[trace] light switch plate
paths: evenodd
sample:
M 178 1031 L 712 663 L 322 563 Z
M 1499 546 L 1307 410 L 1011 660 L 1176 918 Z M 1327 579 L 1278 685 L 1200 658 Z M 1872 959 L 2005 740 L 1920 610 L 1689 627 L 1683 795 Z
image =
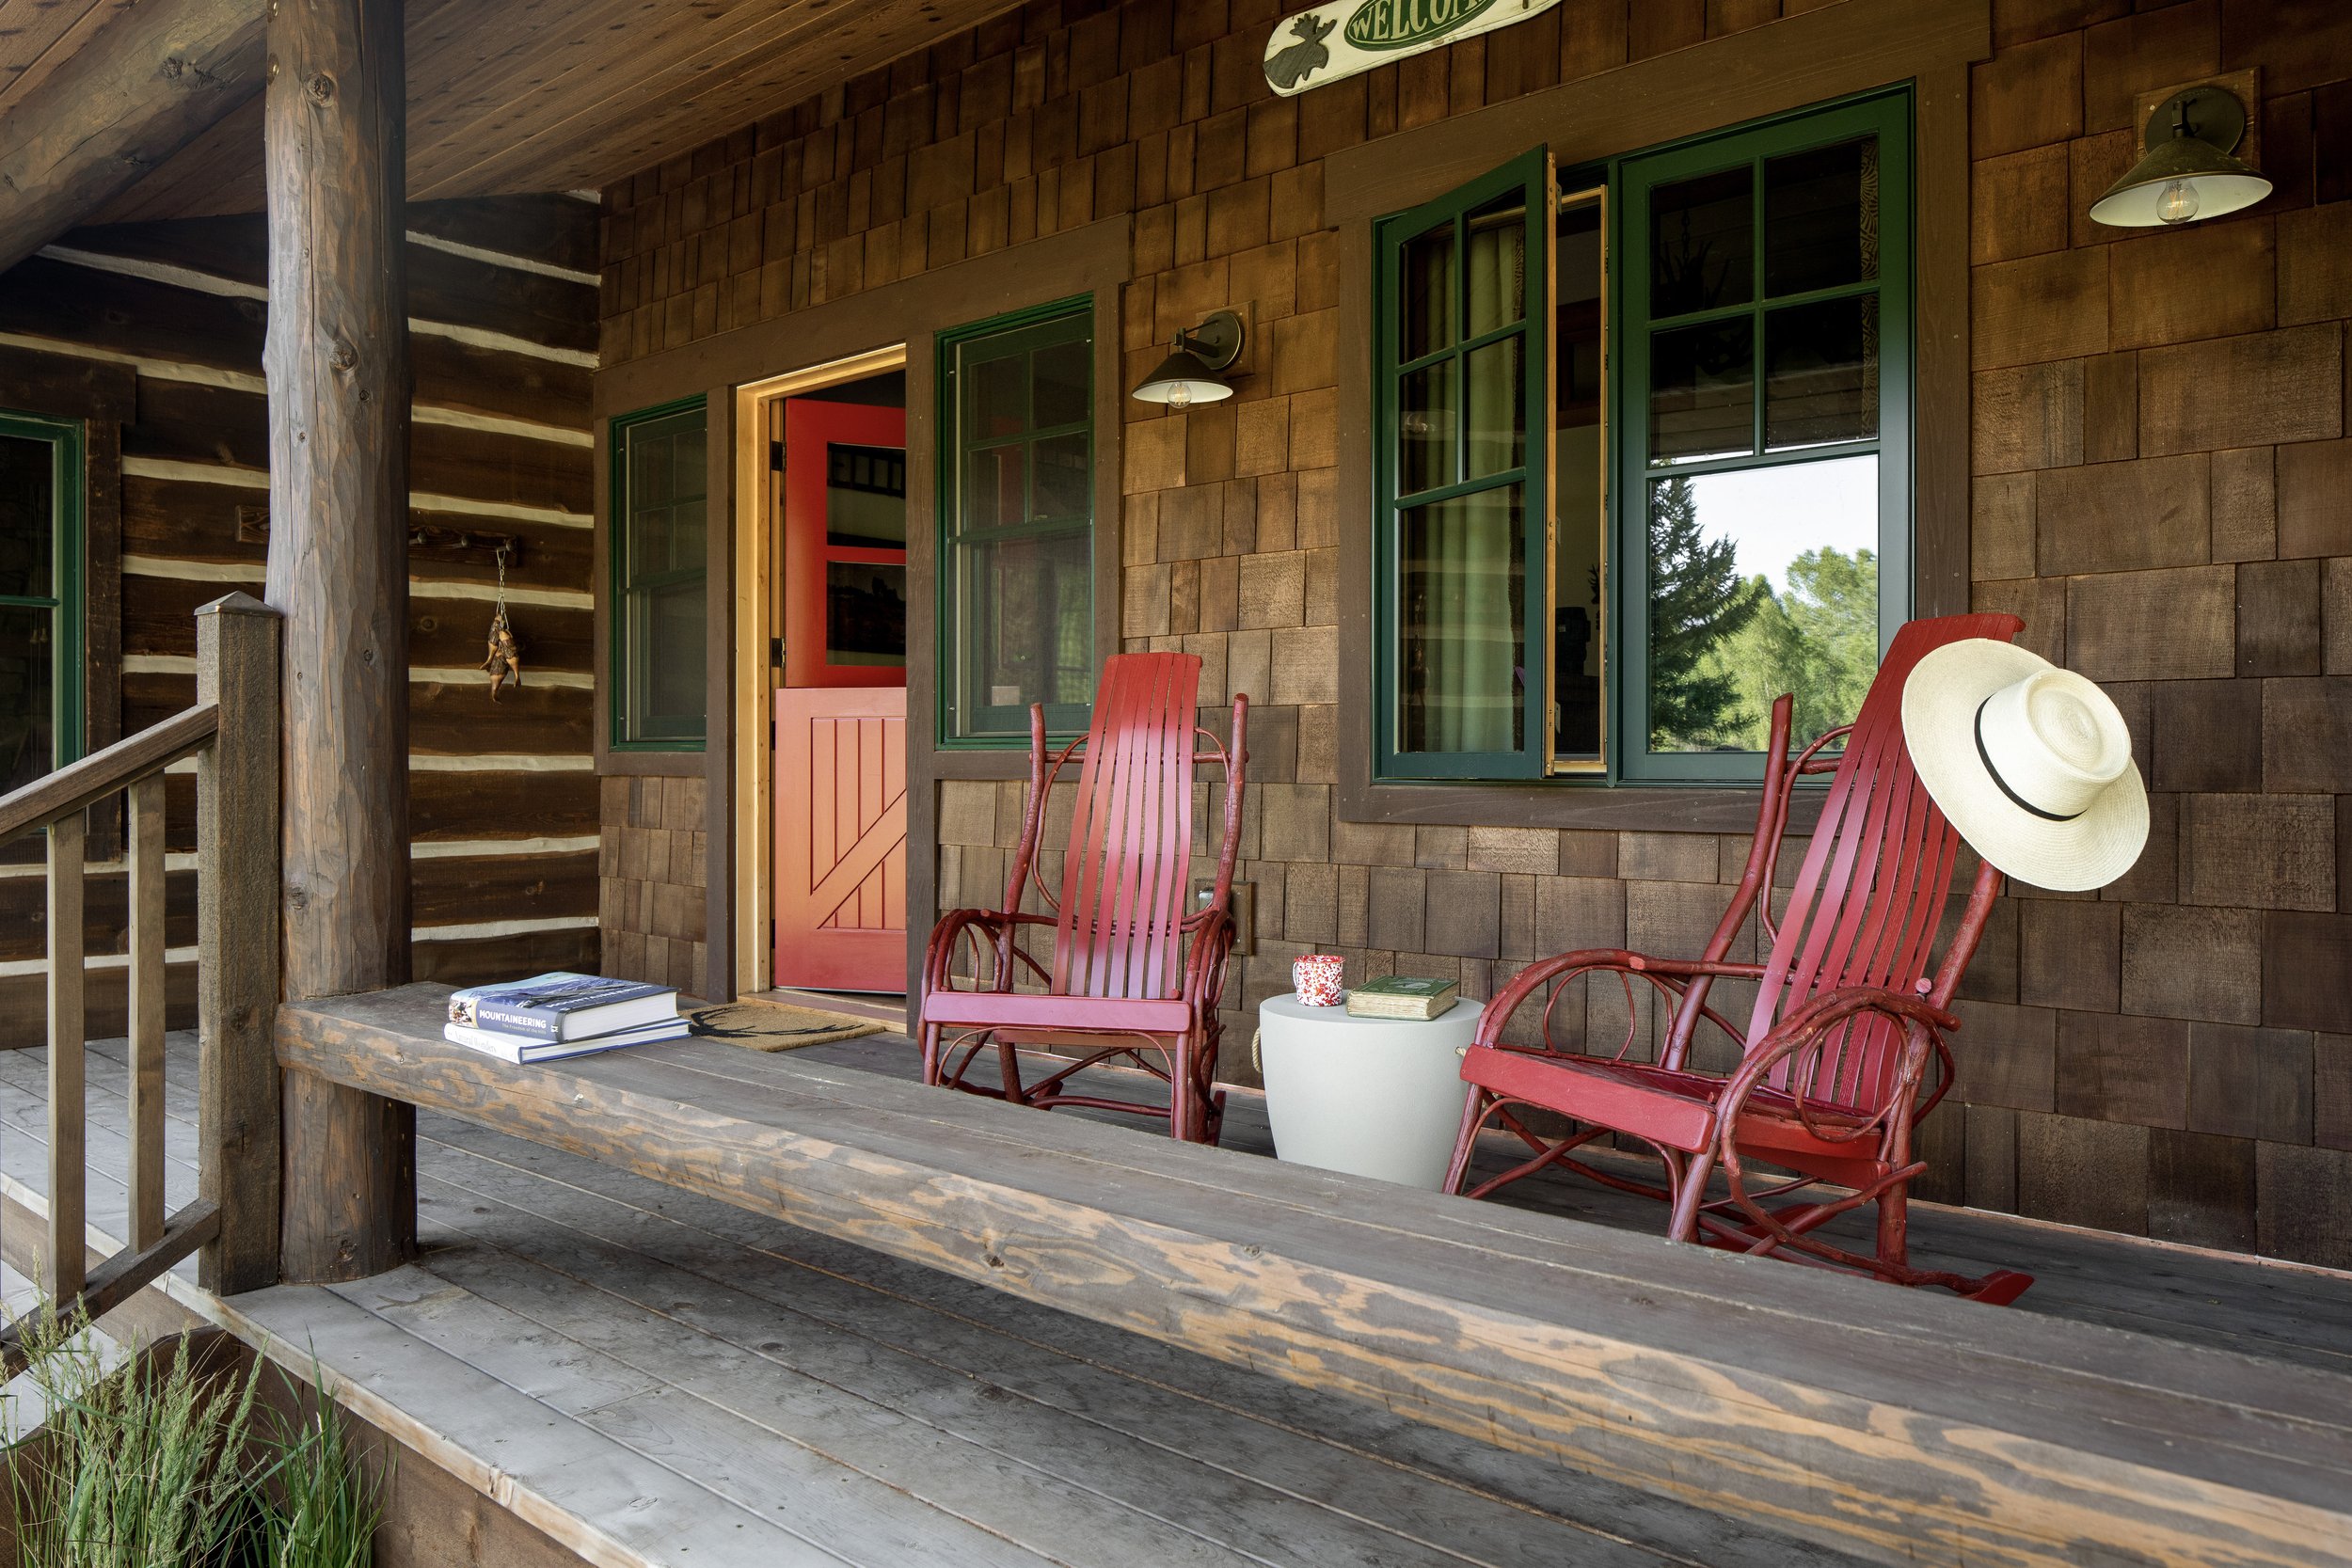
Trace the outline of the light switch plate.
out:
M 1255 887 L 1253 882 L 1236 881 L 1229 886 L 1229 907 L 1235 927 L 1235 937 L 1232 952 L 1238 956 L 1252 956 L 1256 950 L 1255 910 Z M 1195 879 L 1192 889 L 1191 909 L 1195 913 L 1207 908 L 1214 894 L 1214 879 L 1203 878 Z

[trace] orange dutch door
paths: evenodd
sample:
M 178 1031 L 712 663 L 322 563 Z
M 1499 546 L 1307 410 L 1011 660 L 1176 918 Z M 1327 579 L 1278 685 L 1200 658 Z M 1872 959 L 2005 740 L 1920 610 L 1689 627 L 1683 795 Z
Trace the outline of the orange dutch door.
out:
M 773 983 L 779 987 L 898 992 L 906 985 L 905 611 L 905 417 L 903 409 L 794 399 L 786 404 L 783 550 L 784 686 L 774 693 L 775 855 Z

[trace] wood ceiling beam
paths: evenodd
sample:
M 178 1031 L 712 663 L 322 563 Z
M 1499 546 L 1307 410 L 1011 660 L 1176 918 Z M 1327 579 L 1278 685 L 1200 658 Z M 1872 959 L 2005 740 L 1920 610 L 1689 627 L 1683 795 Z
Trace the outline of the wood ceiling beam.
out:
M 115 198 L 262 87 L 263 8 L 259 0 L 147 0 L 117 17 L 24 96 L 0 123 L 0 268 L 6 270 Z

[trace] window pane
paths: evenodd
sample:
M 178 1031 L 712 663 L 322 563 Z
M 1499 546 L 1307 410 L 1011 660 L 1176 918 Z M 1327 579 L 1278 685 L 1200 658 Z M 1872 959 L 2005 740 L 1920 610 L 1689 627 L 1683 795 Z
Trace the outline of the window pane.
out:
M 1727 321 L 1655 332 L 1651 336 L 1650 461 L 1664 463 L 1747 453 L 1754 450 L 1753 318 L 1743 315 Z
M 1402 304 L 1400 361 L 1408 362 L 1453 344 L 1455 337 L 1454 320 L 1455 291 L 1454 276 L 1454 232 L 1450 220 L 1405 243 L 1399 289 Z
M 834 665 L 902 668 L 905 664 L 906 618 L 905 568 L 902 564 L 876 564 L 833 562 L 827 563 L 827 663 Z
M 632 578 L 666 573 L 671 566 L 671 538 L 669 509 L 657 506 L 637 508 L 628 518 L 628 559 Z
M 1657 187 L 1651 195 L 1650 319 L 1656 320 L 1697 310 L 1749 302 L 1753 293 L 1753 200 L 1751 170 L 1744 166 Z
M 1029 428 L 1027 398 L 1027 355 L 1017 352 L 977 360 L 969 369 L 972 400 L 969 429 L 963 433 L 965 440 L 993 439 L 1018 434 Z
M 51 596 L 54 544 L 56 448 L 50 441 L 12 436 L 0 436 L 0 595 L 45 598 Z
M 1874 293 L 1771 309 L 1766 314 L 1766 446 L 1780 450 L 1873 437 L 1878 434 L 1880 396 L 1878 300 Z
M 1090 515 L 1090 435 L 1085 431 L 1037 441 L 1031 450 L 1036 471 L 1031 520 L 1085 518 Z
M 1766 160 L 1764 174 L 1766 213 L 1765 272 L 1767 295 L 1777 296 L 1875 279 L 1878 275 L 1878 177 L 1876 138 L 1867 137 L 1832 147 Z
M 703 407 L 690 405 L 674 412 L 615 425 L 623 462 L 615 520 L 613 603 L 617 607 L 612 700 L 614 743 L 697 742 L 703 737 L 706 673 L 704 611 L 707 477 Z
M 903 548 L 905 544 L 904 452 L 899 449 L 828 443 L 827 449 L 826 525 L 828 545 L 864 548 Z
M 1880 644 L 1877 551 L 1879 533 L 1878 458 L 1864 456 L 1652 481 L 1647 534 L 1650 618 L 1648 660 L 1649 749 L 1655 752 L 1757 752 L 1765 742 L 1771 703 L 1783 690 L 1796 693 L 1795 737 L 1800 743 L 1851 720 L 1877 666 Z
M 1469 424 L 1466 479 L 1476 479 L 1517 467 L 1524 461 L 1526 415 L 1523 336 L 1513 336 L 1464 356 L 1468 400 Z
M 55 611 L 38 609 L 0 607 L 0 795 L 12 791 L 51 772 L 55 754 L 53 662 Z
M 1409 495 L 1454 482 L 1456 360 L 1449 357 L 1401 377 L 1399 385 L 1399 493 Z
M 1032 428 L 1044 429 L 1088 421 L 1090 412 L 1092 350 L 1090 340 L 1079 340 L 1046 345 L 1033 356 L 1034 403 Z
M 1085 705 L 1091 701 L 1091 541 L 1089 532 L 1074 531 L 1015 540 L 978 542 L 963 546 L 963 609 L 971 640 L 971 703 L 985 707 L 1025 707 L 1033 703 Z
M 959 482 L 942 508 L 939 564 L 945 600 L 937 641 L 947 738 L 1025 737 L 1028 704 L 1045 702 L 1057 729 L 1083 728 L 1093 692 L 1093 537 L 1097 459 L 1092 444 L 1095 391 L 1091 306 L 1081 305 L 1047 320 L 988 328 L 943 352 L 941 373 L 970 384 L 947 388 L 947 406 L 959 411 L 956 428 L 943 434 L 943 462 Z M 904 578 L 892 581 L 903 598 Z
M 1399 632 L 1398 750 L 1442 752 L 1517 751 L 1524 742 L 1520 632 L 1525 602 L 1525 539 L 1519 486 L 1512 485 L 1402 511 L 1399 533 Z
M 695 580 L 646 592 L 645 634 L 643 660 L 644 734 L 665 736 L 701 734 L 706 705 L 706 592 L 704 582 Z
M 1527 298 L 1525 206 L 1516 195 L 1470 214 L 1467 288 L 1468 337 L 1475 338 L 1524 319 Z
M 975 451 L 967 455 L 964 491 L 959 517 L 967 530 L 992 529 L 1024 521 L 1027 512 L 1025 478 L 1027 447 L 1022 442 Z

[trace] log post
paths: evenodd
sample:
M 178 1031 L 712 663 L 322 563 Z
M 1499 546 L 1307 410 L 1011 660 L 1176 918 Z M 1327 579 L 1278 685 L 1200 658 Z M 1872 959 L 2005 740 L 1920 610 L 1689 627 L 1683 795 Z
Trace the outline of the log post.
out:
M 411 378 L 405 317 L 404 30 L 400 0 L 271 0 L 266 29 L 265 158 L 270 257 L 269 322 L 264 356 L 271 424 L 269 597 L 284 613 L 283 848 L 284 993 L 290 1001 L 378 990 L 408 979 L 406 527 Z M 282 1276 L 295 1282 L 354 1279 L 395 1266 L 414 1251 L 413 1108 L 294 1072 L 284 1076 Z
M 199 1256 L 199 1283 L 221 1295 L 274 1285 L 278 1276 L 280 1175 L 279 1087 L 273 1034 L 279 974 L 279 859 L 278 615 L 250 595 L 236 592 L 198 610 L 198 701 L 217 704 L 221 716 L 215 743 L 198 759 L 199 847 L 199 1195 L 220 1206 L 220 1234 Z

